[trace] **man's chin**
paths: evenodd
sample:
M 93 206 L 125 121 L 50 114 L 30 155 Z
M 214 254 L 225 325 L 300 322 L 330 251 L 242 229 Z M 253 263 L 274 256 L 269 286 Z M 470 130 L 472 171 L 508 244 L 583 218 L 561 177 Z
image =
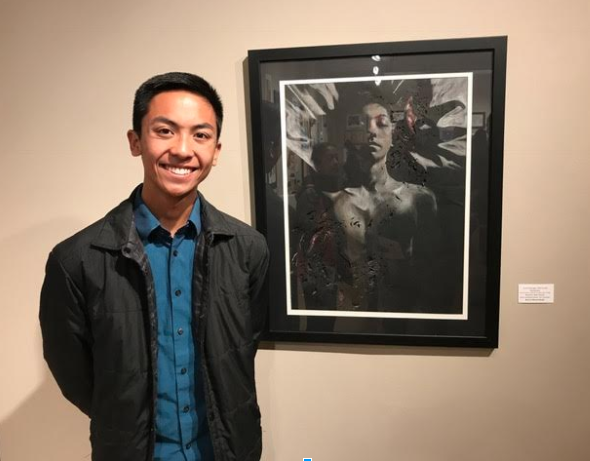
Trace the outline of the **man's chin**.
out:
M 167 195 L 168 195 L 172 198 L 182 199 L 192 195 L 196 195 L 197 191 L 197 185 L 193 186 L 195 187 L 188 188 L 184 188 L 179 190 L 175 189 L 168 191 Z
M 198 184 L 188 184 L 181 187 L 177 185 L 168 185 L 164 184 L 157 188 L 154 192 L 162 198 L 167 200 L 178 201 L 186 198 L 192 196 L 196 197 Z

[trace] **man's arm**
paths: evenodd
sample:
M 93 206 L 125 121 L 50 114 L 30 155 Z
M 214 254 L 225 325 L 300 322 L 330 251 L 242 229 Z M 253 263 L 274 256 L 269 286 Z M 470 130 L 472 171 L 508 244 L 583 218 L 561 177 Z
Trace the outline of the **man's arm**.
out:
M 263 239 L 262 244 L 255 247 L 256 251 L 252 251 L 252 263 L 250 267 L 250 298 L 253 328 L 253 338 L 256 344 L 258 344 L 260 336 L 265 326 L 268 300 L 268 281 L 267 272 L 269 264 L 269 250 Z
M 42 330 L 44 357 L 64 396 L 84 413 L 90 415 L 93 385 L 93 366 L 90 341 L 90 334 L 84 309 L 84 299 L 81 293 L 54 254 L 50 253 L 46 267 L 46 275 L 41 293 L 39 318 Z

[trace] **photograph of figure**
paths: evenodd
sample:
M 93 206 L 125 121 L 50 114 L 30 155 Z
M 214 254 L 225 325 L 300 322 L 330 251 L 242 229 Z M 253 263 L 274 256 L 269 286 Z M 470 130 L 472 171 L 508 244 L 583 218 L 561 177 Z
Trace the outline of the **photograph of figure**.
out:
M 466 315 L 465 294 L 467 268 L 464 262 L 468 246 L 468 233 L 464 231 L 469 219 L 469 196 L 468 169 L 470 152 L 469 125 L 470 76 L 466 74 L 440 75 L 282 82 L 280 93 L 284 156 L 290 160 L 282 162 L 283 190 L 284 204 L 296 209 L 295 218 L 286 215 L 288 259 L 289 310 L 296 315 L 304 309 L 312 316 L 394 316 Z

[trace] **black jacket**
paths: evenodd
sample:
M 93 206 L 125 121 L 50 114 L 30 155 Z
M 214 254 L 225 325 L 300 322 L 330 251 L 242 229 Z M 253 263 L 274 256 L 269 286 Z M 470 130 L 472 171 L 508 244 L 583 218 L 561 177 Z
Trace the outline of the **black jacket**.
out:
M 49 256 L 41 297 L 40 318 L 45 358 L 64 396 L 91 418 L 92 460 L 97 461 L 148 461 L 153 458 L 154 436 L 154 412 L 157 384 L 157 323 L 154 287 L 147 257 L 135 227 L 131 198 L 124 201 L 102 219 L 56 246 Z M 258 337 L 264 325 L 265 276 L 268 264 L 268 250 L 263 237 L 250 227 L 216 209 L 201 197 L 202 209 L 202 231 L 196 246 L 193 280 L 193 318 L 194 335 L 201 358 L 209 425 L 216 461 L 252 461 L 261 459 L 260 415 L 255 391 L 254 362 Z

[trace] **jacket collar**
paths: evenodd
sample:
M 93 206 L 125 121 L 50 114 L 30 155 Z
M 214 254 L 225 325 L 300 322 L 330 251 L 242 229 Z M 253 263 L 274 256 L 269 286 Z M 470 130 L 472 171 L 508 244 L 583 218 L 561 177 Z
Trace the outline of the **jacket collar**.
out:
M 107 214 L 104 219 L 104 224 L 97 237 L 93 240 L 92 245 L 109 250 L 120 250 L 124 248 L 129 248 L 132 252 L 136 247 L 141 246 L 141 242 L 135 226 L 133 208 L 133 201 L 136 191 L 141 186 L 137 186 L 130 196 Z M 202 230 L 209 240 L 217 236 L 232 236 L 236 233 L 229 224 L 227 220 L 226 216 L 205 200 L 203 194 L 199 192 L 201 203 L 201 212 Z

